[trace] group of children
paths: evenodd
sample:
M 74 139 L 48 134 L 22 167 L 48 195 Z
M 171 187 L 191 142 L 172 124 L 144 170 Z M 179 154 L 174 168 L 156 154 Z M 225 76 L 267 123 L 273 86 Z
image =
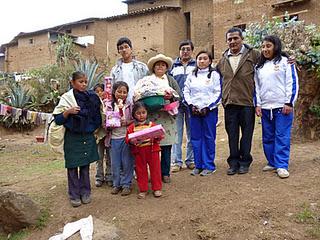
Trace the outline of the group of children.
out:
M 103 102 L 103 85 L 97 85 L 94 89 L 96 93 L 86 90 L 87 83 L 86 76 L 80 72 L 73 73 L 71 84 L 73 88 L 66 95 L 72 92 L 78 106 L 63 109 L 59 114 L 54 114 L 55 122 L 66 127 L 66 132 L 64 139 L 64 151 L 68 176 L 69 196 L 72 206 L 76 207 L 90 202 L 89 164 L 97 160 L 96 186 L 100 187 L 104 181 L 113 188 L 111 193 L 125 196 L 131 194 L 133 174 L 135 169 L 139 191 L 138 198 L 144 199 L 148 192 L 149 173 L 154 197 L 160 197 L 162 188 L 161 167 L 160 154 L 161 150 L 160 145 L 161 137 L 148 139 L 137 143 L 131 142 L 128 136 L 131 133 L 155 126 L 157 123 L 148 120 L 148 109 L 141 100 L 134 103 L 127 101 L 129 90 L 128 83 L 121 81 L 115 82 L 112 87 L 112 100 Z M 292 120 L 292 106 L 296 98 L 297 86 L 296 77 L 292 80 L 295 70 L 293 65 L 286 65 L 286 60 L 282 61 L 281 54 L 273 49 L 280 43 L 268 38 L 264 41 L 272 47 L 270 56 L 262 52 L 264 59 L 257 68 L 256 82 L 257 104 L 257 115 L 263 116 L 263 134 L 268 134 L 269 141 L 264 140 L 265 153 L 269 162 L 268 169 L 275 169 L 274 159 L 279 155 L 286 169 L 288 162 L 288 157 L 290 145 L 290 131 Z M 215 152 L 216 125 L 218 118 L 217 108 L 220 103 L 222 79 L 218 71 L 212 68 L 212 58 L 210 53 L 206 51 L 200 51 L 196 57 L 197 65 L 193 72 L 188 76 L 183 93 L 185 102 L 189 108 L 191 117 L 190 121 L 191 135 L 191 141 L 194 151 L 195 167 L 191 174 L 205 176 L 212 174 L 216 169 L 214 162 Z M 99 156 L 94 135 L 97 129 L 103 125 L 100 112 L 101 104 L 104 104 L 104 111 L 118 111 L 121 118 L 121 127 L 111 127 L 105 128 L 105 134 L 97 138 L 100 155 Z M 275 82 L 283 91 L 277 92 L 278 104 L 266 102 L 274 100 L 265 97 L 262 92 L 271 91 L 269 82 L 275 77 Z M 289 137 L 284 139 L 273 135 L 274 128 L 278 128 Z M 106 171 L 105 178 L 103 174 L 103 153 L 107 154 Z M 263 75 L 270 64 L 276 75 Z M 271 106 L 271 110 L 264 109 L 264 106 Z M 278 146 L 277 141 L 281 141 L 281 147 Z M 284 117 L 279 116 L 282 110 Z M 276 126 L 272 121 L 276 118 Z M 289 86 L 284 85 L 289 82 Z M 283 103 L 286 107 L 282 108 Z

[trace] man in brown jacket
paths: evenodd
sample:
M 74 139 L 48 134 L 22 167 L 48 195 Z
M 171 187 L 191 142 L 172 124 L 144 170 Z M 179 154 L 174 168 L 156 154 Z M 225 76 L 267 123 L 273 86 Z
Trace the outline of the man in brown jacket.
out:
M 225 111 L 225 126 L 228 136 L 230 154 L 227 160 L 229 165 L 229 168 L 227 172 L 228 175 L 233 175 L 237 173 L 242 174 L 248 173 L 250 165 L 252 161 L 252 157 L 250 153 L 255 120 L 255 110 L 253 102 L 254 90 L 254 68 L 258 60 L 260 53 L 243 43 L 243 37 L 241 29 L 235 27 L 228 30 L 226 34 L 226 39 L 229 49 L 226 50 L 219 62 L 217 67 L 223 77 L 222 96 L 222 101 Z M 241 128 L 241 138 L 239 144 L 240 132 Z

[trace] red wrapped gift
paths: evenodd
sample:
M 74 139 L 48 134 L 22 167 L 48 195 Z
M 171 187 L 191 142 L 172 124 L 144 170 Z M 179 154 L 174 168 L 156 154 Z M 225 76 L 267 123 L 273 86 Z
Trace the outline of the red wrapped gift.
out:
M 152 138 L 161 138 L 165 135 L 165 131 L 161 124 L 155 126 L 141 130 L 130 134 L 128 136 L 129 141 L 133 143 L 137 143 L 137 142 L 146 140 Z

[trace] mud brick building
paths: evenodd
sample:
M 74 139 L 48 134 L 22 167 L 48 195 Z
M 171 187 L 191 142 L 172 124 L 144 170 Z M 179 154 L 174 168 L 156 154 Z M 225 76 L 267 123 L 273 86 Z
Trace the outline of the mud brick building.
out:
M 226 47 L 225 38 L 225 33 L 230 27 L 235 26 L 245 29 L 249 23 L 261 21 L 262 14 L 268 18 L 277 17 L 283 17 L 286 11 L 292 17 L 296 17 L 300 20 L 304 20 L 308 23 L 320 24 L 320 19 L 317 14 L 320 10 L 320 0 L 314 0 L 194 0 L 126 0 L 129 11 L 125 14 L 104 18 L 91 18 L 29 33 L 20 33 L 10 42 L 1 46 L 0 52 L 4 53 L 3 70 L 9 72 L 22 72 L 48 64 L 54 63 L 56 58 L 55 53 L 56 42 L 58 34 L 67 34 L 73 37 L 77 49 L 84 58 L 94 58 L 103 66 L 111 67 L 118 57 L 116 46 L 117 39 L 122 36 L 128 36 L 133 42 L 133 46 L 135 57 L 145 61 L 159 52 L 175 57 L 178 53 L 178 45 L 181 40 L 192 39 L 195 45 L 195 52 L 204 49 L 211 51 L 217 60 Z M 86 42 L 87 38 L 91 40 Z

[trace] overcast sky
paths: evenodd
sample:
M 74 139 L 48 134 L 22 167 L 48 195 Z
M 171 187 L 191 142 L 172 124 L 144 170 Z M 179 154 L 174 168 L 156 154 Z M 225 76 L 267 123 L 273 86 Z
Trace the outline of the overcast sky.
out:
M 0 45 L 11 41 L 19 32 L 31 32 L 79 20 L 92 17 L 105 17 L 122 14 L 127 12 L 127 5 L 120 0 L 56 0 L 52 1 L 46 0 L 1 0 L 0 7 Z

